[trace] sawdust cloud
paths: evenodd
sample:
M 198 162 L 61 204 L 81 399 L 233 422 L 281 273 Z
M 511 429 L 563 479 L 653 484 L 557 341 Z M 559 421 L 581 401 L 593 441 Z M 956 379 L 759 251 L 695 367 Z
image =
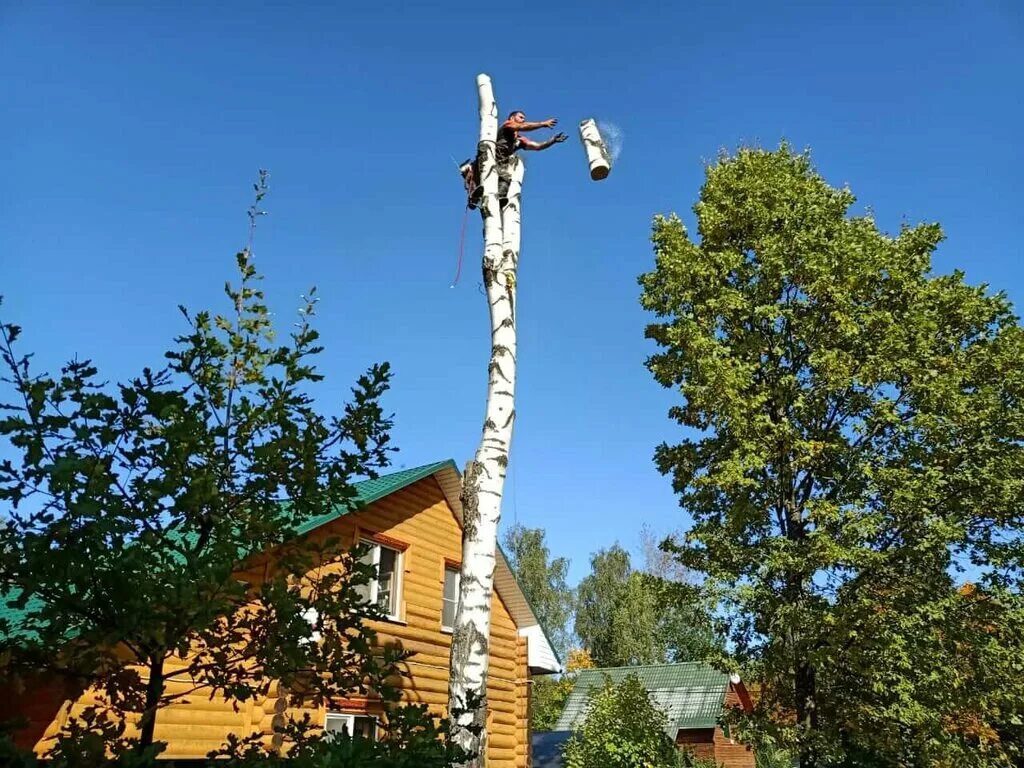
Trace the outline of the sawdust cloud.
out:
M 612 163 L 616 163 L 620 155 L 624 141 L 624 131 L 616 124 L 603 119 L 598 118 L 594 119 L 611 159 Z

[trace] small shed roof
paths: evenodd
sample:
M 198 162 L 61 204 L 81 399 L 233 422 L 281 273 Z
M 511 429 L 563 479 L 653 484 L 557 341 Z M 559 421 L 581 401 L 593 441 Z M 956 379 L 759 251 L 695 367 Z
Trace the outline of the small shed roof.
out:
M 630 675 L 637 677 L 647 690 L 656 706 L 664 712 L 668 720 L 666 732 L 674 739 L 680 729 L 713 728 L 721 716 L 729 683 L 728 675 L 700 662 L 688 662 L 676 664 L 650 665 L 582 670 L 577 675 L 575 686 L 556 726 L 556 730 L 571 730 L 585 718 L 592 690 L 601 688 L 608 679 L 615 685 Z

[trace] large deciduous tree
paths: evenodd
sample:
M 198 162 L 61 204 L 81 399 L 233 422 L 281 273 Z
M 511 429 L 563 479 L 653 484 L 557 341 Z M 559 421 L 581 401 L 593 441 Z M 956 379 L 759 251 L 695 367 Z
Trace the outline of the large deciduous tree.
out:
M 591 557 L 591 573 L 582 580 L 577 589 L 575 633 L 598 667 L 690 661 L 704 658 L 716 648 L 709 620 L 692 598 L 689 585 L 675 582 L 647 572 L 633 569 L 629 553 L 616 544 L 595 554 Z
M 657 464 L 672 480 L 694 524 L 675 546 L 682 563 L 703 575 L 702 591 L 727 628 L 739 662 L 762 687 L 752 727 L 768 730 L 775 743 L 793 744 L 802 766 L 850 764 L 911 765 L 1008 765 L 1014 758 L 1021 724 L 1021 643 L 1008 640 L 1020 626 L 1020 529 L 1024 484 L 1024 334 L 1005 295 L 967 284 L 962 273 L 933 274 L 931 256 L 944 235 L 938 225 L 903 226 L 895 236 L 880 231 L 871 215 L 852 215 L 853 193 L 828 186 L 805 155 L 783 147 L 776 151 L 744 149 L 710 167 L 696 209 L 698 239 L 675 216 L 654 220 L 655 270 L 641 277 L 643 305 L 658 316 L 646 332 L 661 348 L 647 363 L 656 380 L 682 396 L 669 415 L 687 430 L 679 443 L 657 448 Z
M 15 351 L 20 329 L 11 323 L 1 326 L 6 389 L 0 431 L 11 447 L 0 467 L 0 607 L 11 608 L 0 621 L 0 671 L 6 686 L 24 672 L 64 675 L 94 686 L 100 706 L 72 727 L 114 739 L 98 748 L 129 748 L 144 756 L 155 753 L 154 733 L 161 708 L 181 697 L 220 694 L 236 702 L 271 693 L 308 702 L 355 693 L 388 695 L 398 653 L 373 648 L 376 640 L 361 618 L 380 614 L 353 588 L 373 575 L 337 542 L 306 543 L 296 534 L 305 521 L 351 508 L 357 497 L 351 481 L 388 464 L 390 421 L 379 404 L 391 378 L 387 364 L 375 365 L 355 384 L 351 400 L 325 416 L 310 394 L 322 377 L 314 365 L 321 348 L 312 321 L 315 299 L 306 301 L 288 339 L 276 340 L 252 258 L 250 244 L 237 255 L 238 283 L 227 285 L 228 313 L 182 311 L 187 328 L 159 366 L 117 386 L 106 384 L 91 361 L 75 359 L 54 376 L 33 372 L 29 357 Z M 262 173 L 250 217 L 253 228 L 266 187 Z M 136 731 L 123 733 L 125 717 L 135 717 Z M 77 749 L 87 741 L 72 738 L 66 745 Z
M 525 527 L 516 523 L 508 529 L 504 537 L 504 549 L 510 565 L 538 620 L 561 658 L 565 659 L 569 649 L 570 641 L 569 622 L 573 612 L 574 593 L 566 580 L 570 561 L 563 557 L 551 558 L 543 529 Z
M 598 667 L 619 665 L 620 657 L 614 647 L 613 628 L 614 615 L 627 581 L 632 570 L 629 553 L 616 543 L 609 548 L 601 550 L 591 556 L 591 572 L 581 580 L 577 588 L 577 600 L 574 625 L 575 633 Z
M 572 673 L 584 658 L 589 663 L 589 656 L 584 652 L 570 651 L 570 622 L 574 604 L 574 590 L 569 587 L 566 580 L 569 564 L 566 558 L 551 558 L 543 529 L 525 527 L 516 523 L 505 532 L 504 548 L 509 564 L 540 623 L 560 658 L 566 661 L 566 672 L 557 679 L 545 676 L 536 678 L 530 688 L 530 709 L 531 729 L 538 731 L 549 731 L 554 728 L 572 688 L 574 680 Z

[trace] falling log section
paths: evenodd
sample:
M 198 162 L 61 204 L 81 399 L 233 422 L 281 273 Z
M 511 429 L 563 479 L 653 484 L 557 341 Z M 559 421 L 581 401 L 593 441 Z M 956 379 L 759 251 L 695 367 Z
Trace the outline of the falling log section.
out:
M 581 121 L 579 128 L 581 141 L 585 150 L 590 170 L 591 179 L 597 181 L 607 178 L 611 169 L 611 156 L 601 135 L 595 120 L 591 118 Z

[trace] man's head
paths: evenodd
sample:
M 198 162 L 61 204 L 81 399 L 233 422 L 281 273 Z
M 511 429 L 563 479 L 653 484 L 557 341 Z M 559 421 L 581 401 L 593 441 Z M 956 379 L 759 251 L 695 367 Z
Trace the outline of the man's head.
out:
M 515 110 L 510 112 L 506 120 L 510 120 L 518 122 L 525 122 L 525 113 L 519 110 Z

